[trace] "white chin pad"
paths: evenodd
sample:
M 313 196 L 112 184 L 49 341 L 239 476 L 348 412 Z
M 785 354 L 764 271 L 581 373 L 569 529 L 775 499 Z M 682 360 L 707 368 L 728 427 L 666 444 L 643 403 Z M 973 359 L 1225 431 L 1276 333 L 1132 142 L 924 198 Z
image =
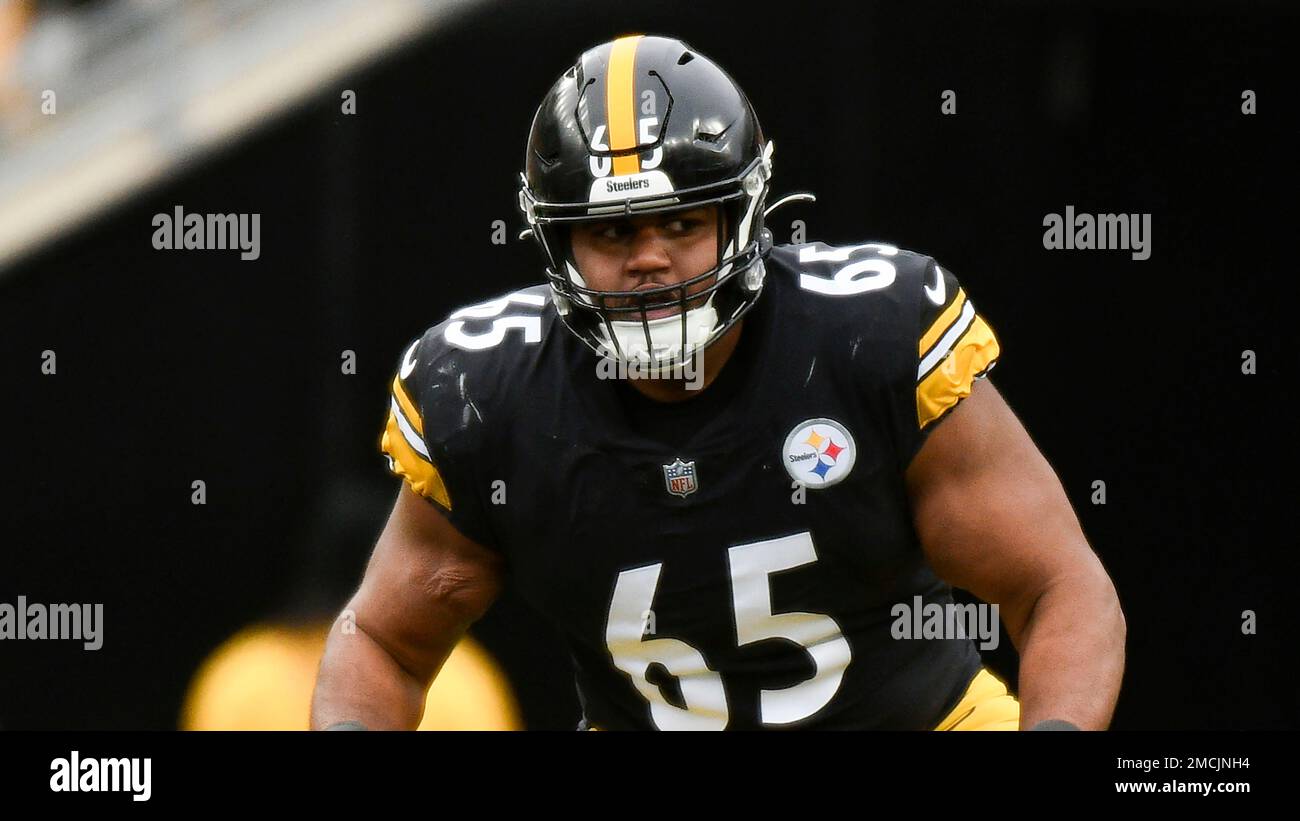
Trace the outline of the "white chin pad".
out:
M 645 328 L 641 321 L 611 321 L 623 360 L 652 365 L 686 361 L 707 340 L 717 325 L 718 315 L 711 296 L 706 304 L 686 312 L 686 335 L 683 347 L 682 316 L 678 314 L 648 320 L 650 347 L 647 348 Z M 603 326 L 598 330 L 607 356 L 616 357 L 618 353 L 608 336 L 608 330 Z

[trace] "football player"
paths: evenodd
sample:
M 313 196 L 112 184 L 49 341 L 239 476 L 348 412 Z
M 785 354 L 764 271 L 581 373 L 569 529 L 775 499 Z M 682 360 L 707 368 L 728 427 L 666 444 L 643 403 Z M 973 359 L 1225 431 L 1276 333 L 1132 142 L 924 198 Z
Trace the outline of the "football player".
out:
M 1112 583 L 1087 543 L 1056 475 L 987 378 L 1001 350 L 992 331 L 954 275 L 929 257 L 884 243 L 775 245 L 764 225 L 774 152 L 742 90 L 717 64 L 675 38 L 630 35 L 592 48 L 559 78 L 535 112 L 518 201 L 546 265 L 546 283 L 455 311 L 412 343 L 401 357 L 381 446 L 404 484 L 350 608 L 357 631 L 329 637 L 314 696 L 313 727 L 411 728 L 418 724 L 425 691 L 459 637 L 509 583 L 558 628 L 571 655 L 586 727 L 602 729 L 956 729 L 1108 726 L 1122 676 L 1125 626 Z M 899 613 L 951 606 L 954 584 L 996 605 L 1021 658 L 1018 702 L 984 667 L 970 637 L 898 630 Z

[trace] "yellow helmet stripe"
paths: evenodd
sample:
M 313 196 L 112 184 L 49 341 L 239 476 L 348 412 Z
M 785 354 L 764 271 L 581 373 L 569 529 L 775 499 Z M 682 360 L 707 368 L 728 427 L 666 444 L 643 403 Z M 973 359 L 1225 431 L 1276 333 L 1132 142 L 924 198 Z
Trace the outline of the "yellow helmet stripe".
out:
M 635 114 L 635 59 L 638 43 L 643 35 L 633 35 L 620 38 L 613 43 L 606 80 L 606 107 L 610 149 L 615 151 L 633 148 L 639 144 Z M 640 172 L 640 154 L 635 153 L 613 157 L 612 172 L 616 176 L 634 174 Z

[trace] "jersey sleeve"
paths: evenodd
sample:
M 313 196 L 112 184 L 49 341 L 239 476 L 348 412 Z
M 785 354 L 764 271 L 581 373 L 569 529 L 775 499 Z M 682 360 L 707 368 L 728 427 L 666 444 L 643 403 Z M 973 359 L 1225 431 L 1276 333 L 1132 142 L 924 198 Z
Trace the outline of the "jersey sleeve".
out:
M 957 278 L 930 259 L 925 268 L 918 297 L 919 313 L 915 392 L 916 424 L 922 440 L 935 425 L 963 399 L 970 395 L 974 381 L 987 375 L 1000 357 L 1000 345 L 990 325 L 978 311 Z
M 379 446 L 392 473 L 405 481 L 413 491 L 437 506 L 464 536 L 484 546 L 495 547 L 487 517 L 483 513 L 479 490 L 482 482 L 475 469 L 483 451 L 474 416 L 465 411 L 469 400 L 464 396 L 462 364 L 441 340 L 436 327 L 406 347 L 389 388 L 389 407 Z
M 407 348 L 402 360 L 403 364 L 390 383 L 389 408 L 381 440 L 381 450 L 387 459 L 390 472 L 406 481 L 414 492 L 437 504 L 445 512 L 451 512 L 452 503 L 444 480 L 431 455 L 425 438 L 423 415 L 411 396 L 412 392 L 404 380 L 403 373 L 408 380 L 413 375 L 414 365 L 418 363 L 417 353 L 422 340 L 417 339 Z

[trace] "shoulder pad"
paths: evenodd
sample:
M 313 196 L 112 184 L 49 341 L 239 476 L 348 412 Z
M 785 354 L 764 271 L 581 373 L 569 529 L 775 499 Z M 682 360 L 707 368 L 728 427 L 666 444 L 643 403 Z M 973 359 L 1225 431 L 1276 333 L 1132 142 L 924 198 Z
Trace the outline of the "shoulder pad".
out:
M 499 400 L 515 369 L 527 366 L 527 359 L 554 318 L 546 285 L 520 290 L 486 302 L 455 310 L 446 320 L 430 328 L 405 348 L 391 384 L 390 409 L 380 447 L 388 458 L 391 471 L 409 482 L 415 491 L 450 512 L 453 523 L 465 522 L 474 532 L 461 528 L 471 538 L 485 543 L 481 529 L 474 527 L 482 518 L 474 514 L 479 477 L 474 472 L 487 441 L 486 420 L 498 420 L 505 413 Z

